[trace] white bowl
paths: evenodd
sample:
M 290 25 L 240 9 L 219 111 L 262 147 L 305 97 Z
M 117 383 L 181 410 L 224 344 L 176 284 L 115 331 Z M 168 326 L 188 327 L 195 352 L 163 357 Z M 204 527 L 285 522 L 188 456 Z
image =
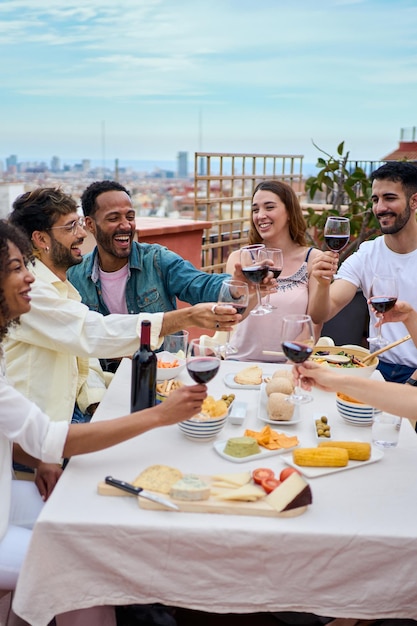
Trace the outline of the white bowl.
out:
M 205 420 L 189 419 L 178 423 L 179 428 L 186 437 L 197 439 L 207 439 L 205 440 L 213 439 L 223 428 L 227 419 L 227 412 L 224 416 L 215 419 Z
M 163 381 L 173 379 L 177 377 L 184 369 L 186 365 L 186 360 L 183 358 L 179 358 L 174 354 L 166 351 L 162 351 L 157 353 L 157 357 L 158 361 L 168 362 L 171 363 L 177 361 L 180 363 L 178 367 L 164 368 L 157 367 L 157 381 Z
M 359 377 L 369 378 L 378 366 L 379 361 L 378 357 L 373 357 L 371 361 L 366 365 L 362 367 L 354 367 L 338 366 L 328 363 L 326 364 L 335 372 L 341 374 L 346 374 Z M 326 352 L 329 354 L 336 354 L 343 352 L 350 356 L 351 355 L 362 359 L 370 354 L 369 350 L 360 346 L 322 346 L 318 345 L 313 351 L 313 355 L 318 352 Z

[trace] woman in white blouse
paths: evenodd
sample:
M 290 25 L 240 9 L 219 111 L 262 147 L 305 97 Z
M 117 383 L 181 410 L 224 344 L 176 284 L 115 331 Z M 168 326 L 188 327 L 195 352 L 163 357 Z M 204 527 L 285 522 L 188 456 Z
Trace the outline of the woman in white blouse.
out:
M 200 409 L 207 392 L 206 385 L 185 386 L 169 396 L 166 402 L 140 413 L 140 420 L 137 413 L 120 418 L 99 423 L 69 424 L 65 421 L 53 422 L 33 403 L 16 391 L 7 383 L 2 360 L 0 376 L 0 589 L 15 589 L 18 573 L 29 543 L 32 527 L 43 504 L 34 482 L 12 480 L 12 459 L 14 446 L 20 458 L 37 469 L 40 461 L 59 464 L 62 458 L 103 449 L 157 427 L 174 423 L 195 415 Z M 30 310 L 30 288 L 34 279 L 25 266 L 31 254 L 31 246 L 25 235 L 13 226 L 0 220 L 0 346 L 9 326 L 18 323 L 18 317 Z

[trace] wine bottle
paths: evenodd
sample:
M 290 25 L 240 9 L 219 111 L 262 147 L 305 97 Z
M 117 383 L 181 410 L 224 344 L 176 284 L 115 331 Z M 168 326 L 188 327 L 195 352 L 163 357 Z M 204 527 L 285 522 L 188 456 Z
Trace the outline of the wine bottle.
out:
M 151 322 L 146 320 L 141 323 L 141 336 L 140 347 L 133 356 L 132 361 L 131 388 L 131 412 L 139 411 L 154 406 L 156 402 L 157 357 L 151 348 L 150 336 L 151 326 Z

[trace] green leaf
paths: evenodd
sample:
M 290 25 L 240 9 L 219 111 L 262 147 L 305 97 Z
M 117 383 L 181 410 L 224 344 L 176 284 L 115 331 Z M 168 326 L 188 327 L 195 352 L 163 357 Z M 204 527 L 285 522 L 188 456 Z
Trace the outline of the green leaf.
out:
M 340 143 L 337 148 L 337 153 L 340 155 L 342 155 L 344 150 L 344 141 Z

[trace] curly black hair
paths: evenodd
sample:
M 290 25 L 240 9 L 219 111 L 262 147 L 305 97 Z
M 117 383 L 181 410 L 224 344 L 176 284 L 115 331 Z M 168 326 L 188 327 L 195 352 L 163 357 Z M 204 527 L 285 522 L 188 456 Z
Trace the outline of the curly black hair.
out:
M 18 320 L 10 320 L 9 315 L 10 315 L 3 289 L 3 283 L 5 278 L 9 272 L 9 250 L 8 245 L 10 241 L 19 249 L 26 263 L 33 259 L 31 242 L 23 231 L 4 220 L 0 220 L 0 341 L 3 339 L 10 325 L 18 323 Z
M 112 191 L 121 191 L 126 193 L 130 197 L 130 192 L 122 185 L 116 181 L 106 180 L 95 182 L 88 186 L 84 191 L 81 197 L 81 204 L 84 216 L 93 216 L 96 211 L 96 200 L 99 195 L 105 192 Z

